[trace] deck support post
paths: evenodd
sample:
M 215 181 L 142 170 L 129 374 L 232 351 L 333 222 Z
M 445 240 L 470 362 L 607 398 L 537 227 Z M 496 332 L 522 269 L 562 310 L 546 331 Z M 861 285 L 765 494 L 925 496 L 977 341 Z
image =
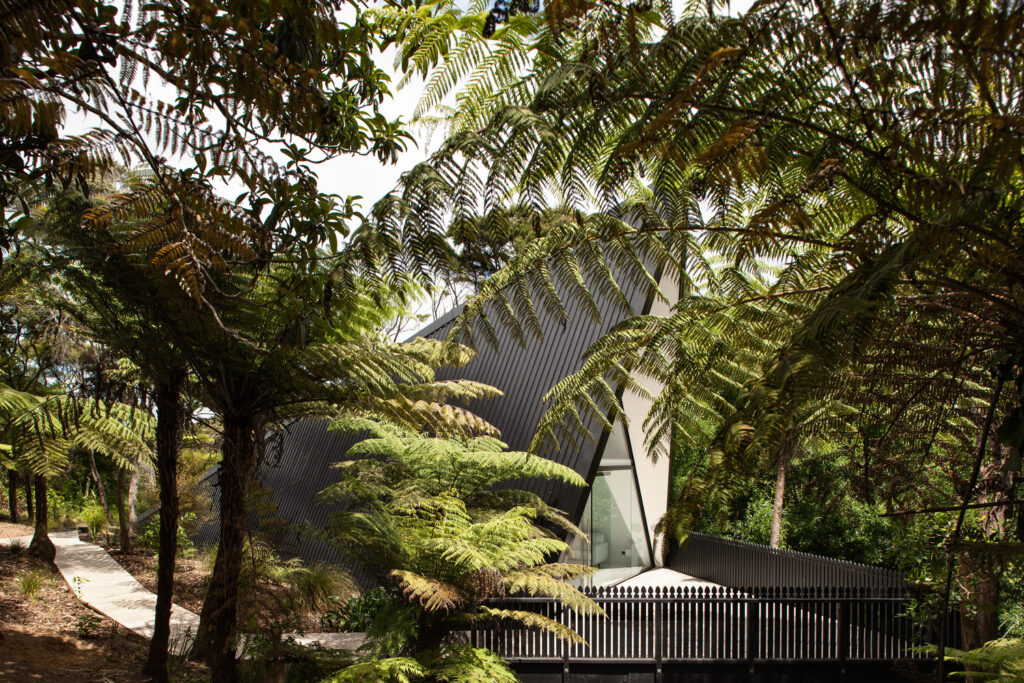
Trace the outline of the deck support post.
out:
M 844 676 L 846 672 L 846 664 L 850 647 L 850 601 L 844 598 L 839 604 L 839 621 L 838 658 L 841 664 L 841 672 Z M 847 590 L 842 590 L 841 594 L 843 598 L 849 597 Z
M 747 618 L 747 651 L 748 669 L 751 674 L 754 672 L 754 664 L 758 648 L 759 619 L 759 603 L 756 595 L 748 601 Z
M 660 587 L 654 588 L 654 621 L 655 655 L 656 664 L 655 679 L 656 683 L 662 683 L 663 679 L 662 661 L 663 657 L 664 619 L 664 604 Z

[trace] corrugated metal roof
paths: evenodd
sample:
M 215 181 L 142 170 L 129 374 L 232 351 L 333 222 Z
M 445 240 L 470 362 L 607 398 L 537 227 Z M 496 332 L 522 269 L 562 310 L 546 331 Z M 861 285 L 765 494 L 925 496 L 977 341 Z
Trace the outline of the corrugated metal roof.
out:
M 630 313 L 609 297 L 599 296 L 597 302 L 601 320 L 596 323 L 584 307 L 568 296 L 565 301 L 568 317 L 564 323 L 546 311 L 538 310 L 543 339 L 527 334 L 525 346 L 518 343 L 510 330 L 495 322 L 498 351 L 481 341 L 477 358 L 462 368 L 445 368 L 438 372 L 438 379 L 467 379 L 489 384 L 502 390 L 504 397 L 471 402 L 468 407 L 500 430 L 503 439 L 513 451 L 528 448 L 544 410 L 542 398 L 558 381 L 579 369 L 583 354 L 591 343 Z M 290 426 L 284 438 L 280 460 L 273 466 L 264 466 L 258 474 L 259 482 L 268 490 L 280 520 L 293 527 L 325 528 L 331 511 L 317 503 L 316 494 L 338 479 L 331 465 L 344 459 L 348 450 L 360 436 L 327 431 L 327 420 L 304 420 Z M 307 564 L 318 561 L 345 562 L 337 550 L 292 528 L 279 537 L 281 551 L 290 556 L 299 555 Z M 524 486 L 538 493 L 549 503 L 578 518 L 586 498 L 586 490 L 543 482 L 523 482 Z M 541 454 L 577 470 L 585 479 L 592 472 L 599 426 L 592 419 L 588 425 L 596 440 Z M 461 309 L 454 309 L 415 335 L 444 339 Z M 644 311 L 650 297 L 646 288 L 622 286 L 633 311 Z M 198 543 L 214 543 L 218 535 L 215 522 L 200 530 Z M 216 474 L 212 473 L 205 480 L 212 485 Z M 215 510 L 218 499 L 214 488 L 213 495 Z

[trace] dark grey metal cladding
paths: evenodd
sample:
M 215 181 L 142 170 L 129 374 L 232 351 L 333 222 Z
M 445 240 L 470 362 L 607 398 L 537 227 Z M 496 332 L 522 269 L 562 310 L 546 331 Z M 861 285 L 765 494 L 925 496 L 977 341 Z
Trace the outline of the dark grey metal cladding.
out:
M 845 588 L 869 591 L 905 591 L 907 584 L 905 577 L 898 571 L 786 549 L 772 548 L 763 545 L 691 532 L 684 546 L 673 547 L 666 565 L 671 569 L 723 585 L 751 590 L 785 589 L 832 588 Z
M 617 302 L 604 298 L 597 301 L 601 320 L 596 323 L 584 307 L 572 301 L 566 301 L 567 319 L 563 324 L 554 314 L 538 311 L 543 335 L 541 340 L 526 332 L 526 344 L 520 344 L 509 329 L 495 324 L 498 341 L 497 351 L 478 338 L 479 356 L 462 368 L 445 368 L 438 372 L 438 379 L 467 379 L 495 386 L 505 393 L 501 398 L 473 401 L 467 407 L 501 431 L 501 437 L 511 450 L 527 450 L 544 411 L 543 396 L 558 382 L 580 368 L 584 353 L 590 344 L 628 315 Z M 550 450 L 541 455 L 572 468 L 586 479 L 591 472 L 601 428 L 593 419 L 584 421 L 593 438 L 572 443 L 564 441 L 558 451 Z M 526 488 L 542 496 L 548 503 L 575 515 L 581 510 L 587 490 L 547 481 L 524 482 Z M 637 288 L 626 292 L 633 311 L 640 312 L 646 307 L 649 293 Z M 427 337 L 442 339 L 450 332 L 453 318 L 425 330 Z
M 274 464 L 265 464 L 258 472 L 257 479 L 272 505 L 263 507 L 258 500 L 250 500 L 249 524 L 265 531 L 272 530 L 271 537 L 284 557 L 300 556 L 308 564 L 319 562 L 343 563 L 343 557 L 337 548 L 306 533 L 303 527 L 326 528 L 332 509 L 318 503 L 317 494 L 336 480 L 337 476 L 331 466 L 342 458 L 351 446 L 361 440 L 362 435 L 327 430 L 328 421 L 324 419 L 307 419 L 294 422 L 286 428 L 279 457 Z M 202 527 L 196 535 L 196 545 L 215 545 L 218 540 L 218 523 L 216 518 Z M 215 468 L 200 482 L 210 489 L 212 510 L 219 510 L 219 489 L 215 486 L 217 473 Z
M 467 379 L 493 385 L 504 393 L 503 397 L 470 402 L 469 408 L 500 430 L 502 439 L 513 450 L 525 450 L 531 442 L 544 409 L 543 396 L 560 380 L 579 369 L 584 352 L 592 342 L 630 314 L 611 297 L 597 296 L 600 322 L 595 322 L 582 304 L 566 296 L 565 305 L 568 316 L 564 324 L 557 316 L 538 309 L 542 340 L 526 331 L 526 345 L 520 345 L 509 328 L 494 322 L 499 347 L 495 350 L 478 335 L 479 353 L 474 360 L 462 368 L 445 368 L 438 372 L 438 379 Z M 331 465 L 346 458 L 347 452 L 361 437 L 327 430 L 327 420 L 303 420 L 291 425 L 284 436 L 281 456 L 274 466 L 263 466 L 258 474 L 259 483 L 268 490 L 278 518 L 294 528 L 279 538 L 282 553 L 301 557 L 306 563 L 343 560 L 336 549 L 301 532 L 303 525 L 321 529 L 327 527 L 331 511 L 317 502 L 316 495 L 338 479 Z M 568 466 L 586 478 L 592 472 L 600 428 L 594 419 L 586 422 L 594 438 L 571 445 L 563 442 L 561 450 L 541 454 Z M 551 482 L 529 481 L 521 484 L 541 496 L 545 501 L 578 517 L 588 491 Z M 647 307 L 650 293 L 645 286 L 622 284 L 632 311 L 641 312 Z M 416 335 L 444 339 L 460 311 L 455 309 Z M 216 523 L 207 525 L 199 534 L 200 543 L 216 543 Z M 256 515 L 250 515 L 250 523 L 256 523 Z M 206 480 L 212 485 L 216 475 Z

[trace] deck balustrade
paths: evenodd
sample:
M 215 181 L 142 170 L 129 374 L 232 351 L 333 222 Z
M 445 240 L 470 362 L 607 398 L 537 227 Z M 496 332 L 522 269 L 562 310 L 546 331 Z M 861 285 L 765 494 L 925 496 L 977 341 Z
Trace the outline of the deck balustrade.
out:
M 928 658 L 919 647 L 929 642 L 931 629 L 918 624 L 907 615 L 908 601 L 901 589 L 853 588 L 735 588 L 675 587 L 584 588 L 585 592 L 605 613 L 580 614 L 551 599 L 536 597 L 512 597 L 488 604 L 494 608 L 533 611 L 566 626 L 582 636 L 584 643 L 571 643 L 550 632 L 526 628 L 515 622 L 474 626 L 469 635 L 474 646 L 487 647 L 512 662 L 697 662 L 715 663 L 804 662 L 877 662 Z

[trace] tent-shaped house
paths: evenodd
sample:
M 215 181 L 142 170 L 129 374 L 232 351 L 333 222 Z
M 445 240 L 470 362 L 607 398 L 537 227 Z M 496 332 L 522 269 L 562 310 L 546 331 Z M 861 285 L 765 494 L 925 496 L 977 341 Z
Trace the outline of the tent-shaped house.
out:
M 586 489 L 543 482 L 534 489 L 546 502 L 562 510 L 587 533 L 590 543 L 576 543 L 574 557 L 599 569 L 594 583 L 610 584 L 634 575 L 659 563 L 654 528 L 667 506 L 669 471 L 666 457 L 653 464 L 646 454 L 641 426 L 650 403 L 628 390 L 620 396 L 630 424 L 616 424 L 610 432 L 592 419 L 588 425 L 592 438 L 540 454 L 575 469 L 591 485 Z M 438 379 L 467 379 L 489 384 L 503 391 L 503 397 L 476 401 L 468 407 L 500 430 L 502 439 L 513 450 L 527 450 L 544 410 L 543 396 L 560 380 L 579 369 L 587 347 L 631 312 L 667 313 L 669 306 L 645 284 L 621 284 L 631 310 L 607 297 L 597 296 L 600 322 L 570 297 L 564 298 L 568 316 L 566 320 L 539 310 L 542 338 L 528 336 L 524 346 L 509 331 L 497 325 L 498 348 L 481 343 L 477 357 L 464 367 L 445 369 L 438 373 Z M 328 430 L 326 420 L 304 420 L 290 426 L 284 435 L 279 457 L 263 466 L 257 477 L 271 498 L 277 543 L 284 554 L 300 556 L 305 561 L 343 561 L 336 549 L 300 531 L 302 526 L 325 527 L 330 513 L 316 502 L 316 494 L 338 479 L 332 465 L 343 459 L 358 436 Z M 461 310 L 457 308 L 420 331 L 417 336 L 444 339 Z M 200 531 L 198 542 L 216 543 L 216 525 L 210 523 Z M 662 293 L 672 297 L 672 287 L 661 282 Z M 208 481 L 213 484 L 216 473 L 210 473 Z

